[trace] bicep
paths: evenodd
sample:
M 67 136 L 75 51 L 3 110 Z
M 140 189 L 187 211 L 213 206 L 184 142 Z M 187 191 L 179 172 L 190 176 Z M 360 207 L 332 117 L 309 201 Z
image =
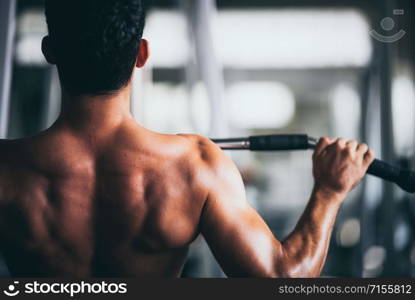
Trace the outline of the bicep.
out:
M 202 216 L 201 223 L 201 230 L 203 235 L 217 260 L 227 275 L 232 276 L 245 277 L 249 276 L 262 277 L 274 276 L 275 270 L 275 261 L 281 249 L 281 244 L 274 237 L 271 231 L 259 214 L 246 202 L 244 186 L 240 175 L 236 167 L 232 163 L 225 159 L 222 163 L 226 169 L 216 172 L 217 184 L 211 188 Z

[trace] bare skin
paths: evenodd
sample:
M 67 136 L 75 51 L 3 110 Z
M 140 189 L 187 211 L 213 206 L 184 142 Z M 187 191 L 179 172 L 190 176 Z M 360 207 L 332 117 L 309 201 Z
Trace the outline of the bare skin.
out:
M 316 184 L 309 203 L 297 226 L 290 236 L 282 242 L 278 241 L 260 216 L 247 202 L 240 174 L 230 159 L 215 145 L 206 138 L 189 135 L 171 136 L 150 132 L 134 122 L 129 110 L 131 89 L 130 85 L 115 94 L 95 97 L 72 97 L 64 95 L 62 112 L 57 122 L 47 131 L 37 136 L 20 140 L 0 142 L 0 246 L 13 276 L 24 277 L 179 277 L 190 245 L 200 234 L 204 236 L 220 264 L 228 276 L 283 277 L 318 277 L 326 259 L 330 237 L 337 213 L 346 195 L 363 177 L 374 156 L 367 146 L 343 140 L 322 139 L 314 155 L 314 172 Z M 142 43 L 137 64 L 138 68 L 144 64 L 148 55 L 147 43 Z

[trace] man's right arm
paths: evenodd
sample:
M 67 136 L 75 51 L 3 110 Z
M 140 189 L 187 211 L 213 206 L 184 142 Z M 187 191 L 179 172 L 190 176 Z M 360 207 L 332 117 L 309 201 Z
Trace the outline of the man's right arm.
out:
M 240 175 L 234 164 L 222 151 L 212 144 L 205 147 L 205 151 L 209 152 L 208 171 L 204 172 L 203 183 L 209 191 L 202 214 L 200 224 L 202 233 L 216 258 L 228 276 L 239 277 L 314 277 L 319 276 L 324 265 L 327 254 L 330 238 L 337 214 L 342 202 L 348 193 L 362 178 L 373 159 L 373 154 L 365 145 L 343 140 L 337 140 L 321 139 L 314 155 L 314 175 L 316 182 L 311 198 L 303 214 L 293 232 L 282 242 L 276 239 L 264 221 L 254 209 L 246 201 L 243 183 Z

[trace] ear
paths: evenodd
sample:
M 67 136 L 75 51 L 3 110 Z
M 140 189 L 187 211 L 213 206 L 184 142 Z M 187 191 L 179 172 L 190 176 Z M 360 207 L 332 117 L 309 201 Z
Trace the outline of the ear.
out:
M 42 51 L 45 58 L 48 63 L 54 65 L 56 64 L 56 59 L 50 39 L 50 38 L 51 37 L 47 36 L 43 38 L 42 43 Z
M 150 54 L 149 45 L 148 41 L 144 39 L 143 38 L 140 42 L 139 51 L 137 59 L 136 66 L 137 68 L 141 68 L 144 67 L 149 58 Z

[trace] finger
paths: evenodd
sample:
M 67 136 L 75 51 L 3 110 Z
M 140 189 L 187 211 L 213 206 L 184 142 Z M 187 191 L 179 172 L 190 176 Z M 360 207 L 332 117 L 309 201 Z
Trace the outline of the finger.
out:
M 356 141 L 350 141 L 346 142 L 346 147 L 350 150 L 354 152 L 357 150 L 358 144 Z
M 333 142 L 332 146 L 335 150 L 339 151 L 343 150 L 346 146 L 347 140 L 343 138 L 338 138 L 340 139 L 336 139 L 334 143 Z
M 367 144 L 363 143 L 361 144 L 359 144 L 357 148 L 357 152 L 358 154 L 363 156 L 368 152 L 369 148 Z
M 314 152 L 314 156 L 321 154 L 327 147 L 328 146 L 333 143 L 333 140 L 329 139 L 331 138 L 324 137 L 320 139 L 316 147 Z
M 366 153 L 364 157 L 364 163 L 366 166 L 370 166 L 375 159 L 375 154 L 373 150 L 371 149 L 369 149 Z

